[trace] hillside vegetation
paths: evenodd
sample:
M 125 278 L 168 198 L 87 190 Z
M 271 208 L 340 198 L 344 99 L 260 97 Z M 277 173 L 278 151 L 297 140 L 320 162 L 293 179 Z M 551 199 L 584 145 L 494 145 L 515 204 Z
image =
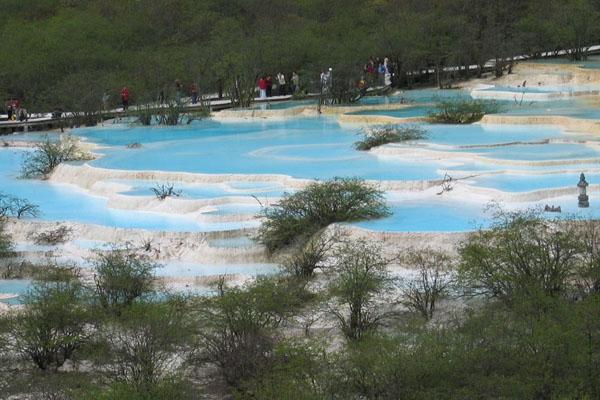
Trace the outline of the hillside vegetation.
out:
M 413 1 L 369 0 L 220 0 L 208 1 L 184 0 L 0 0 L 0 98 L 18 97 L 30 111 L 57 109 L 99 109 L 103 93 L 110 94 L 110 103 L 117 104 L 119 88 L 128 85 L 134 102 L 157 98 L 162 89 L 167 94 L 174 91 L 174 80 L 180 79 L 185 89 L 195 81 L 202 93 L 231 92 L 237 79 L 238 86 L 254 86 L 257 74 L 299 73 L 302 87 L 312 89 L 322 68 L 334 67 L 333 79 L 338 88 L 360 79 L 364 65 L 372 57 L 389 57 L 391 64 L 396 66 L 397 85 L 411 85 L 416 78 L 445 86 L 451 81 L 477 72 L 444 73 L 443 67 L 450 65 L 483 65 L 489 58 L 498 60 L 496 74 L 502 74 L 510 64 L 505 58 L 519 53 L 534 55 L 546 50 L 571 48 L 573 60 L 584 57 L 588 45 L 597 43 L 600 33 L 599 0 L 500 1 L 460 0 L 451 2 L 436 0 Z M 422 76 L 405 73 L 427 67 L 433 72 Z

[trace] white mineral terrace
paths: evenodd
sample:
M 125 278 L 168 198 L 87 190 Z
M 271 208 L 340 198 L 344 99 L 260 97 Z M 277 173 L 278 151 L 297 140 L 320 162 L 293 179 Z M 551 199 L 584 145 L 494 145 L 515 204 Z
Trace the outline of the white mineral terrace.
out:
M 471 231 L 489 226 L 491 218 L 485 211 L 489 204 L 498 203 L 511 210 L 560 205 L 563 217 L 598 218 L 600 213 L 600 103 L 591 93 L 600 88 L 600 71 L 571 65 L 524 63 L 515 68 L 515 73 L 496 80 L 474 80 L 460 90 L 447 91 L 427 90 L 399 92 L 388 97 L 366 98 L 360 107 L 324 107 L 320 115 L 311 101 L 293 102 L 263 109 L 221 111 L 207 120 L 180 127 L 144 127 L 120 123 L 70 131 L 97 155 L 93 161 L 61 164 L 46 181 L 18 179 L 22 157 L 43 134 L 22 134 L 0 137 L 0 184 L 4 193 L 25 198 L 40 206 L 40 218 L 9 221 L 7 225 L 19 255 L 42 263 L 49 256 L 90 267 L 89 260 L 95 253 L 128 243 L 137 248 L 148 247 L 148 254 L 163 266 L 157 275 L 172 288 L 204 290 L 217 276 L 225 274 L 236 283 L 258 274 L 277 272 L 277 264 L 254 239 L 261 221 L 260 208 L 274 204 L 285 194 L 301 189 L 311 182 L 336 177 L 360 177 L 383 189 L 393 215 L 385 219 L 332 226 L 350 236 L 374 239 L 390 252 L 424 244 L 450 250 Z M 504 98 L 503 110 L 485 116 L 480 123 L 465 126 L 428 124 L 428 114 L 440 98 Z M 366 126 L 386 123 L 416 123 L 428 132 L 425 139 L 381 146 L 364 153 L 353 148 Z M 73 229 L 68 242 L 55 246 L 35 246 L 31 238 L 34 233 L 55 228 L 61 224 Z M 577 185 L 581 171 L 587 176 L 590 209 L 578 209 Z M 172 184 L 182 195 L 159 200 L 150 190 L 158 184 Z M 0 300 L 9 301 L 22 286 L 0 285 Z

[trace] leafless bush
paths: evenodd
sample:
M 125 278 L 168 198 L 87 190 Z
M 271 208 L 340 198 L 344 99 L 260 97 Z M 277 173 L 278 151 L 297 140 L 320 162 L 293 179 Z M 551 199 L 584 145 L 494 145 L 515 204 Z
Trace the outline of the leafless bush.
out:
M 157 184 L 152 188 L 150 189 L 155 195 L 159 200 L 163 200 L 169 197 L 180 197 L 182 192 L 174 189 L 174 184 L 167 183 L 165 184 Z
M 70 239 L 73 229 L 65 225 L 61 225 L 56 228 L 36 233 L 32 233 L 29 237 L 35 244 L 42 245 L 54 245 L 61 244 L 66 242 Z
M 294 276 L 302 278 L 308 278 L 312 277 L 316 269 L 321 268 L 323 264 L 326 260 L 330 251 L 338 240 L 337 234 L 331 234 L 321 231 L 316 234 L 305 244 L 297 249 L 282 262 L 282 267 L 289 273 Z
M 52 141 L 47 137 L 41 142 L 36 145 L 35 151 L 27 154 L 23 161 L 21 172 L 23 178 L 46 178 L 59 165 L 64 162 L 91 159 L 91 155 L 80 148 L 78 140 L 70 136 L 65 136 L 56 141 Z
M 36 218 L 40 215 L 39 206 L 36 205 L 30 202 L 26 199 L 0 193 L 0 218 L 13 217 L 20 219 L 26 217 Z
M 428 320 L 432 318 L 438 300 L 446 294 L 451 283 L 451 272 L 452 260 L 450 256 L 444 253 L 429 248 L 419 251 L 411 250 L 405 255 L 401 257 L 404 264 L 417 269 L 417 276 L 403 285 L 402 292 L 403 297 L 402 303 L 411 310 L 418 313 Z

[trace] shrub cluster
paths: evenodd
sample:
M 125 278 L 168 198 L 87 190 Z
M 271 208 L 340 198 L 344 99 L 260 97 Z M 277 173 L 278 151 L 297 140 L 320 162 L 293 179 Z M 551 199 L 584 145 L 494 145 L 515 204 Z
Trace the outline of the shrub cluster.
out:
M 89 160 L 92 156 L 88 153 L 82 151 L 77 140 L 70 136 L 61 136 L 59 140 L 53 141 L 47 136 L 45 140 L 36 144 L 35 150 L 26 154 L 21 167 L 21 175 L 25 178 L 47 178 L 54 170 L 58 166 L 64 162 L 72 161 Z
M 377 126 L 368 128 L 365 133 L 363 139 L 354 144 L 356 149 L 362 151 L 366 151 L 372 148 L 391 143 L 395 143 L 409 141 L 421 140 L 427 138 L 427 132 L 422 127 L 415 125 L 387 125 L 383 126 Z
M 435 123 L 454 124 L 469 124 L 480 121 L 484 115 L 498 112 L 498 108 L 497 104 L 478 100 L 452 100 L 438 103 L 435 111 L 431 112 L 429 115 L 430 120 Z
M 327 181 L 311 183 L 304 189 L 292 194 L 288 194 L 276 205 L 263 209 L 262 215 L 265 219 L 259 230 L 258 239 L 271 253 L 297 243 L 303 243 L 320 230 L 334 223 L 367 220 L 388 216 L 390 212 L 385 202 L 384 193 L 373 185 L 356 178 L 336 178 Z
M 237 287 L 227 287 L 223 278 L 217 282 L 214 295 L 181 297 L 158 292 L 153 282 L 155 264 L 128 250 L 104 253 L 97 261 L 95 286 L 86 286 L 75 269 L 62 268 L 46 269 L 24 300 L 24 307 L 0 319 L 0 360 L 7 365 L 17 365 L 18 373 L 0 369 L 3 393 L 13 397 L 70 398 L 194 399 L 204 390 L 218 398 L 261 399 L 285 398 L 302 399 L 543 398 L 598 398 L 600 377 L 596 372 L 600 361 L 600 222 L 547 220 L 535 213 L 502 213 L 491 228 L 468 235 L 454 257 L 430 248 L 408 251 L 388 259 L 378 244 L 314 234 L 302 249 L 305 254 L 294 262 L 289 274 L 257 278 Z M 389 265 L 396 262 L 415 271 L 408 284 L 398 285 Z M 22 376 L 17 356 L 46 372 L 32 382 L 30 369 Z M 68 362 L 85 362 L 85 372 L 75 367 L 56 374 Z M 315 264 L 324 272 L 315 277 Z

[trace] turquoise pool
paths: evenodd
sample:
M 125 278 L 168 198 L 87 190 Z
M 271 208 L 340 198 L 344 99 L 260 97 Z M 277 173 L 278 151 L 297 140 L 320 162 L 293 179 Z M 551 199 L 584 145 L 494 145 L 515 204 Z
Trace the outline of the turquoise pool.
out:
M 209 231 L 238 229 L 253 225 L 241 222 L 221 223 L 201 223 L 187 217 L 160 213 L 116 209 L 107 207 L 107 199 L 90 195 L 85 191 L 73 186 L 53 183 L 47 181 L 18 179 L 21 161 L 25 150 L 5 149 L 0 149 L 0 185 L 2 192 L 28 199 L 32 203 L 39 205 L 42 219 L 53 221 L 70 221 L 123 228 L 172 231 Z
M 74 130 L 74 134 L 102 146 L 97 151 L 103 156 L 89 164 L 100 168 L 136 171 L 143 170 L 219 174 L 222 183 L 201 184 L 181 183 L 174 186 L 182 191 L 184 199 L 212 200 L 228 197 L 230 202 L 216 201 L 200 216 L 124 210 L 110 207 L 107 199 L 70 185 L 18 179 L 21 158 L 28 150 L 0 149 L 0 183 L 3 192 L 26 198 L 40 205 L 43 219 L 54 221 L 70 221 L 116 227 L 171 231 L 217 231 L 256 227 L 259 222 L 250 218 L 260 212 L 260 205 L 252 197 L 272 199 L 290 191 L 282 179 L 270 180 L 266 175 L 278 175 L 304 179 L 325 179 L 340 176 L 389 181 L 417 181 L 441 179 L 447 171 L 450 175 L 473 174 L 511 169 L 522 173 L 473 179 L 473 185 L 515 192 L 571 185 L 571 180 L 581 171 L 599 167 L 595 164 L 580 164 L 579 160 L 600 158 L 600 151 L 579 143 L 517 144 L 513 142 L 539 142 L 547 139 L 596 140 L 593 135 L 564 135 L 559 129 L 549 126 L 476 125 L 423 125 L 429 136 L 417 143 L 389 146 L 393 155 L 379 156 L 374 152 L 359 152 L 352 147 L 363 131 L 358 127 L 339 123 L 332 117 L 313 118 L 296 118 L 280 121 L 223 122 L 206 120 L 179 127 L 148 127 L 121 125 Z M 394 216 L 380 221 L 370 221 L 358 225 L 377 230 L 436 231 L 465 231 L 486 220 L 481 202 L 468 205 L 440 199 L 421 201 L 392 202 Z M 492 159 L 523 161 L 562 160 L 561 166 L 509 166 L 491 163 L 485 160 L 469 161 L 467 156 L 449 160 L 444 154 L 449 151 L 479 155 Z M 123 184 L 130 189 L 119 189 L 123 196 L 153 196 L 150 188 L 158 182 L 141 180 L 109 180 L 98 184 Z M 464 91 L 407 91 L 416 99 L 440 98 L 440 93 L 449 96 L 464 96 Z M 549 111 L 560 108 L 584 110 L 575 102 L 549 102 L 544 105 Z M 527 175 L 528 171 L 554 171 L 568 169 L 574 173 L 549 175 Z M 237 239 L 213 243 L 215 247 L 236 247 Z M 399 112 L 419 113 L 427 111 L 428 107 L 416 106 Z M 127 149 L 126 145 L 135 142 L 143 144 L 140 149 Z M 544 109 L 537 106 L 519 106 L 519 110 Z M 415 147 L 428 150 L 421 160 Z M 243 248 L 251 245 L 246 238 L 240 239 Z M 246 181 L 236 175 L 256 175 Z M 510 142 L 511 146 L 485 147 Z M 591 174 L 590 180 L 599 178 Z
M 27 293 L 31 285 L 31 280 L 0 280 L 0 294 L 6 294 L 15 295 L 18 297 L 13 297 L 8 299 L 0 300 L 2 302 L 13 305 L 18 304 L 22 301 L 22 296 Z
M 579 181 L 580 174 L 577 172 L 569 173 L 533 175 L 513 174 L 483 176 L 469 180 L 469 183 L 479 187 L 493 188 L 504 191 L 513 192 L 524 192 L 536 190 L 548 189 L 566 187 L 575 187 Z M 595 173 L 591 174 L 586 174 L 586 180 L 591 184 L 600 184 L 600 173 Z

